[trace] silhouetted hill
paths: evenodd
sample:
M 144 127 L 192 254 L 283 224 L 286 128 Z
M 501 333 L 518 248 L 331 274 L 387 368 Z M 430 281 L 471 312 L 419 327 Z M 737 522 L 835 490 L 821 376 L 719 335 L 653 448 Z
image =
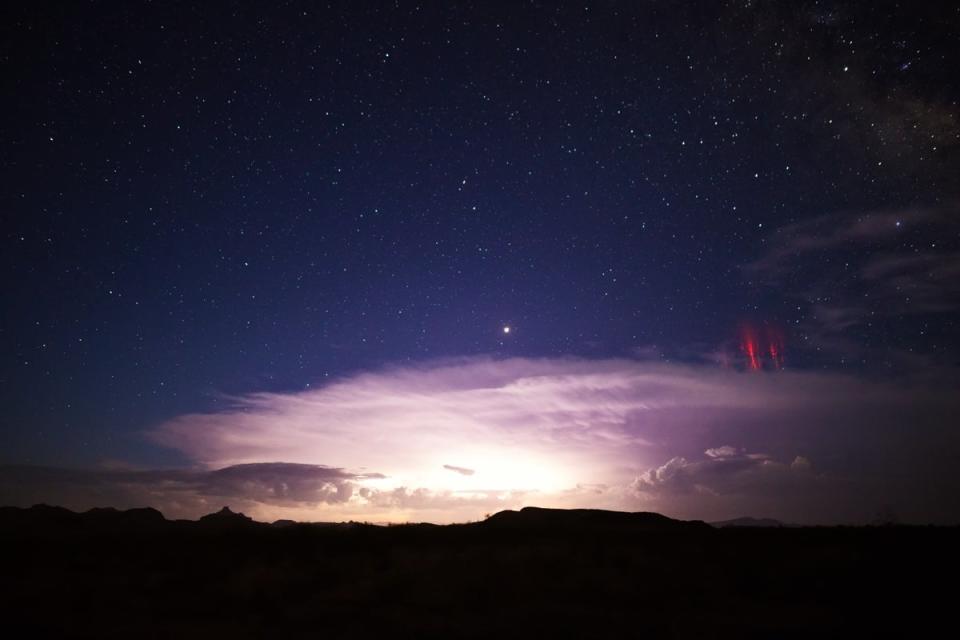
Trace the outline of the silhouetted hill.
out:
M 177 530 L 220 531 L 266 526 L 241 513 L 236 513 L 225 507 L 218 512 L 201 517 L 198 521 L 181 520 L 175 521 L 167 520 L 160 511 L 149 507 L 120 510 L 112 508 L 94 508 L 84 512 L 74 512 L 65 508 L 40 504 L 28 508 L 0 507 L 0 524 L 8 533 L 20 531 L 48 537 L 67 534 L 72 535 L 152 533 Z
M 506 510 L 494 514 L 481 523 L 488 528 L 545 529 L 575 531 L 605 531 L 616 530 L 636 532 L 670 532 L 710 531 L 712 527 L 700 521 L 680 521 L 652 512 L 622 512 L 592 509 L 553 509 L 534 507 L 526 507 L 518 511 Z
M 147 507 L 143 508 L 135 508 L 122 511 L 111 508 L 98 508 L 92 509 L 80 515 L 81 519 L 93 526 L 104 529 L 112 527 L 126 529 L 136 529 L 149 530 L 164 526 L 167 522 L 162 513 L 152 508 Z
M 153 531 L 170 524 L 158 510 L 151 508 L 137 508 L 123 511 L 110 508 L 96 508 L 80 513 L 74 512 L 64 508 L 40 504 L 24 509 L 9 507 L 0 508 L 0 525 L 9 531 L 20 530 L 32 532 L 37 535 L 90 534 Z
M 298 525 L 299 523 L 296 521 L 288 519 L 280 519 L 272 522 L 271 525 L 273 527 L 280 528 L 284 528 Z
M 29 508 L 0 507 L 0 524 L 10 531 L 18 529 L 44 530 L 48 533 L 87 531 L 102 532 L 162 531 L 172 528 L 182 531 L 192 528 L 205 531 L 214 530 L 253 529 L 268 527 L 275 529 L 299 528 L 322 529 L 373 526 L 357 523 L 301 523 L 291 520 L 279 520 L 270 524 L 258 522 L 225 506 L 219 511 L 205 515 L 196 521 L 185 520 L 169 521 L 158 510 L 151 508 L 137 508 L 126 510 L 110 508 L 95 508 L 79 514 L 62 507 L 44 505 L 35 505 Z M 711 531 L 711 526 L 699 521 L 680 521 L 653 512 L 623 512 L 588 509 L 553 509 L 534 507 L 526 507 L 518 511 L 506 510 L 494 514 L 485 520 L 471 525 L 450 525 L 450 529 L 460 526 L 480 527 L 487 530 L 509 530 L 517 532 L 548 530 L 559 535 L 576 532 L 676 532 Z M 390 527 L 394 529 L 400 527 L 409 531 L 433 529 L 439 526 L 428 523 L 412 523 Z
M 38 504 L 26 509 L 14 507 L 0 507 L 0 523 L 5 527 L 52 527 L 70 525 L 78 521 L 79 514 L 62 507 L 52 506 L 44 504 Z
M 220 511 L 202 516 L 196 524 L 205 529 L 227 530 L 232 529 L 257 527 L 266 525 L 255 521 L 242 513 L 233 512 L 229 507 L 224 506 Z

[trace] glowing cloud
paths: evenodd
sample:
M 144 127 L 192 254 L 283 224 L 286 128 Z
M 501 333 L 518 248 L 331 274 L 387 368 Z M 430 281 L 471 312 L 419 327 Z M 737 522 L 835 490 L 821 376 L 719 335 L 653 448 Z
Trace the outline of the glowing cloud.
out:
M 311 464 L 332 463 L 358 473 L 368 469 L 385 474 L 391 485 L 423 487 L 433 490 L 557 492 L 583 482 L 609 481 L 611 465 L 637 465 L 651 444 L 643 425 L 680 411 L 743 410 L 778 401 L 769 394 L 741 393 L 741 375 L 619 360 L 588 361 L 578 360 L 476 359 L 357 375 L 320 389 L 290 394 L 256 394 L 234 399 L 232 408 L 218 413 L 185 415 L 161 426 L 150 435 L 157 442 L 180 450 L 209 468 L 272 460 Z M 381 480 L 370 480 L 371 485 L 385 485 Z M 445 461 L 458 460 L 456 469 Z
M 0 468 L 0 500 L 11 505 L 45 501 L 76 508 L 153 505 L 172 517 L 196 517 L 227 504 L 260 520 L 470 521 L 497 510 L 529 505 L 659 511 L 671 516 L 720 520 L 745 515 L 811 522 L 869 521 L 878 508 L 891 505 L 907 521 L 949 520 L 942 507 L 959 490 L 952 453 L 960 447 L 954 420 L 960 404 L 950 384 L 919 380 L 874 381 L 829 373 L 759 370 L 614 359 L 476 359 L 436 362 L 359 374 L 317 389 L 288 393 L 257 393 L 231 399 L 228 409 L 212 413 L 183 415 L 148 432 L 149 439 L 185 453 L 193 468 L 166 470 Z
M 332 465 L 350 474 L 349 487 L 338 488 L 318 506 L 341 509 L 335 514 L 373 514 L 378 520 L 423 519 L 446 521 L 478 517 L 484 511 L 522 504 L 655 509 L 681 515 L 740 515 L 723 509 L 756 507 L 758 496 L 768 499 L 763 516 L 776 509 L 775 496 L 762 489 L 775 481 L 785 491 L 823 487 L 823 477 L 840 478 L 865 471 L 872 463 L 870 456 L 850 455 L 838 462 L 836 447 L 860 437 L 866 425 L 891 424 L 891 410 L 917 412 L 915 424 L 937 425 L 948 395 L 829 374 L 787 372 L 751 374 L 716 367 L 655 363 L 623 359 L 475 359 L 438 362 L 356 375 L 317 389 L 292 393 L 259 393 L 232 399 L 230 408 L 216 413 L 183 415 L 151 431 L 153 441 L 179 450 L 209 470 L 264 461 Z M 869 441 L 889 454 L 908 433 L 890 425 L 883 432 L 890 442 L 872 432 Z M 839 492 L 817 507 L 822 514 L 838 503 Z M 916 410 L 918 395 L 929 394 L 925 410 Z M 696 503 L 682 487 L 695 487 Z

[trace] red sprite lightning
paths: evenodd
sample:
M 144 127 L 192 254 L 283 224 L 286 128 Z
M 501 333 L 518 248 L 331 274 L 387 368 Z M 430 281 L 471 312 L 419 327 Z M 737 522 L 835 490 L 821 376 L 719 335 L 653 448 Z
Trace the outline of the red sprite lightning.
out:
M 746 357 L 746 367 L 752 371 L 759 371 L 765 368 L 765 361 L 772 370 L 779 370 L 783 368 L 784 339 L 782 332 L 775 328 L 767 325 L 760 330 L 750 324 L 744 324 L 740 332 L 740 348 Z
M 761 367 L 758 351 L 759 351 L 757 339 L 752 327 L 745 325 L 741 331 L 741 350 L 747 355 L 747 365 L 750 370 L 758 371 Z
M 768 349 L 774 369 L 779 370 L 783 368 L 783 347 L 784 341 L 782 332 L 770 327 L 767 331 Z

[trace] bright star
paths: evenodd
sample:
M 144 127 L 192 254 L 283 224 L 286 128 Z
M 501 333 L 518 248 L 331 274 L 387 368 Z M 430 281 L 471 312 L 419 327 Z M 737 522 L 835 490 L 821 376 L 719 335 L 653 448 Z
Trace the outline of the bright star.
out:
M 505 334 L 509 334 L 511 331 L 511 327 L 509 326 L 504 326 L 503 329 L 503 333 Z

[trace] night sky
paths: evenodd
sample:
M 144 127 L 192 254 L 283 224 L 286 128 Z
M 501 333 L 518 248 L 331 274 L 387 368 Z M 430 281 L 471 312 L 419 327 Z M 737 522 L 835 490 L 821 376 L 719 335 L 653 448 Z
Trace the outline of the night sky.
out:
M 154 507 L 191 518 L 228 504 L 261 518 L 464 521 L 525 504 L 652 510 L 684 517 L 770 516 L 798 522 L 867 522 L 881 513 L 916 522 L 959 522 L 958 325 L 960 306 L 960 10 L 948 3 L 741 2 L 273 3 L 269 4 L 98 2 L 5 4 L 0 18 L 2 216 L 0 354 L 0 503 Z

